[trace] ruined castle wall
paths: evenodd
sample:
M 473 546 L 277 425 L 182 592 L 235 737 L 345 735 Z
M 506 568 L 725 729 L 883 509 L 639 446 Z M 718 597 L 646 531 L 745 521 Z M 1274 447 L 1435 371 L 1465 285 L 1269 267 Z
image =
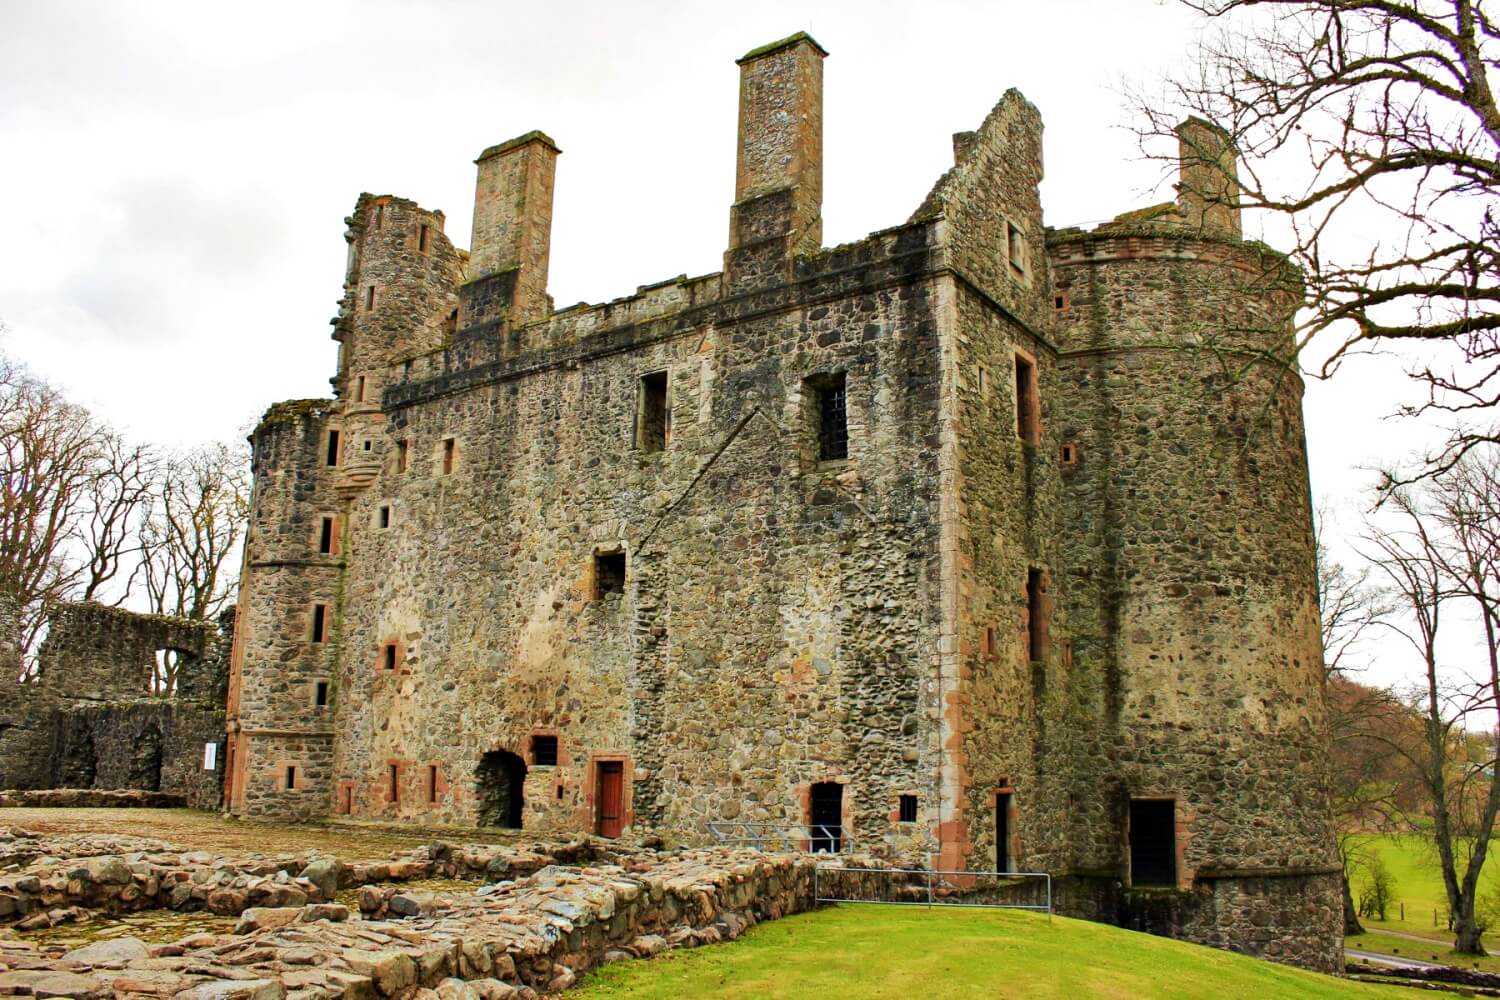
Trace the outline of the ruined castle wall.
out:
M 1070 529 L 1063 538 L 1080 694 L 1073 834 L 1077 870 L 1124 873 L 1129 887 L 1128 814 L 1131 797 L 1176 800 L 1179 898 L 1167 907 L 1156 890 L 1124 894 L 1120 920 L 1141 909 L 1171 911 L 1176 932 L 1195 938 L 1219 918 L 1196 915 L 1198 894 L 1286 894 L 1281 923 L 1240 942 L 1239 948 L 1277 957 L 1321 953 L 1325 966 L 1337 962 L 1336 937 L 1319 921 L 1297 915 L 1337 906 L 1335 897 L 1310 896 L 1336 868 L 1325 769 L 1327 745 L 1300 380 L 1287 363 L 1295 278 L 1248 248 L 1161 232 L 1112 231 L 1055 239 L 1052 251 L 1058 290 L 1068 301 L 1063 318 L 1065 419 L 1061 435 L 1077 449 L 1078 463 L 1064 472 Z M 1207 888 L 1208 880 L 1256 880 Z
M 37 654 L 42 684 L 58 698 L 96 701 L 135 698 L 150 694 L 158 650 L 172 650 L 196 661 L 212 653 L 217 633 L 211 624 L 167 616 L 145 615 L 88 602 L 59 605 L 48 617 L 48 632 Z

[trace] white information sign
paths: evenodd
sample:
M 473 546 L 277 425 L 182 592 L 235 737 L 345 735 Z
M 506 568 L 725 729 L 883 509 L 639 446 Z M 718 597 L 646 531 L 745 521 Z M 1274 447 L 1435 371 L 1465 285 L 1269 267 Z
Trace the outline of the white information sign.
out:
M 216 742 L 208 742 L 204 744 L 203 767 L 204 770 L 215 770 L 217 766 L 217 751 L 218 747 Z

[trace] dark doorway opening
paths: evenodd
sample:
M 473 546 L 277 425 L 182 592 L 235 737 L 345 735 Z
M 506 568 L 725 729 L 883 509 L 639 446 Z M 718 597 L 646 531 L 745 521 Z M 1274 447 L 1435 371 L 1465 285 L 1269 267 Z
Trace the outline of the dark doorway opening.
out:
M 128 783 L 131 788 L 148 791 L 160 791 L 163 760 L 163 739 L 159 726 L 154 723 L 149 725 L 140 733 L 132 754 Z
M 69 788 L 93 788 L 96 780 L 98 764 L 92 729 L 87 723 L 83 723 L 68 737 L 62 763 L 62 770 L 60 787 Z
M 1142 800 L 1130 801 L 1129 834 L 1131 884 L 1135 886 L 1174 886 L 1176 881 L 1175 800 Z
M 1010 820 L 1011 794 L 1006 792 L 996 793 L 995 808 L 996 832 L 996 872 L 1010 872 L 1012 868 L 1012 859 L 1010 855 Z
M 597 833 L 604 838 L 617 838 L 623 831 L 624 805 L 623 782 L 623 761 L 606 761 L 597 763 Z
M 835 781 L 812 784 L 810 802 L 810 851 L 814 853 L 823 852 L 839 853 L 842 849 L 842 808 L 843 786 Z
M 522 814 L 524 802 L 524 783 L 527 771 L 526 763 L 517 755 L 504 750 L 490 752 L 483 755 L 476 770 L 476 791 L 479 804 L 478 819 L 480 825 L 518 829 L 522 827 Z

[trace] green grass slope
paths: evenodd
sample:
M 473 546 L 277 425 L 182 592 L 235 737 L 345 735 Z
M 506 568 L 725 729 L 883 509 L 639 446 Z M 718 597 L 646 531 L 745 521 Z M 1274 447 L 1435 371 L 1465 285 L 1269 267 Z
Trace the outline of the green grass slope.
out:
M 735 1000 L 790 998 L 900 1000 L 983 997 L 1073 1000 L 1196 1000 L 1246 997 L 1255 1000 L 1358 998 L 1396 1000 L 1430 995 L 1407 989 L 1351 982 L 1212 949 L 1092 923 L 1011 911 L 846 905 L 761 924 L 734 943 L 671 952 L 652 960 L 615 963 L 590 975 L 570 996 L 577 1000 L 619 1000 L 623 998 L 729 998 Z

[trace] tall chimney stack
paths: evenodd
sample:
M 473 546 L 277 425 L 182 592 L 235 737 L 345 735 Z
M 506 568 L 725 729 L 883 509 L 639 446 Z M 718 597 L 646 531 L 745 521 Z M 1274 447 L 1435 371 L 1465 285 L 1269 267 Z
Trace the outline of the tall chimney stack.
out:
M 732 208 L 727 269 L 733 284 L 765 284 L 774 277 L 789 276 L 792 256 L 821 248 L 822 134 L 822 62 L 827 52 L 806 33 L 800 33 L 754 50 L 737 61 L 741 69 L 735 204 Z
M 1241 225 L 1237 171 L 1237 154 L 1228 131 L 1202 118 L 1190 117 L 1178 126 L 1180 174 L 1178 189 L 1178 205 L 1190 228 L 1241 237 Z
M 551 138 L 537 130 L 484 150 L 476 161 L 478 171 L 468 274 L 469 281 L 461 292 L 462 326 L 507 318 L 513 327 L 545 319 L 549 312 L 546 294 L 556 159 L 560 151 Z

